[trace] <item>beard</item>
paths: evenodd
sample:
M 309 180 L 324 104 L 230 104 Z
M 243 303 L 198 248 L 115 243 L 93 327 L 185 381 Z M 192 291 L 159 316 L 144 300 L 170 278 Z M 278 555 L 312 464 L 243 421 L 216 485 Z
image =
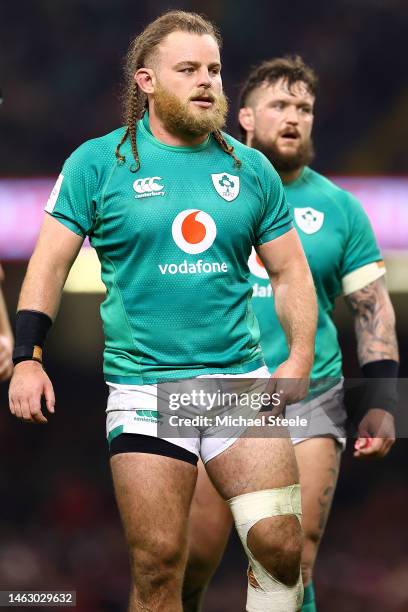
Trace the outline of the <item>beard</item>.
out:
M 202 136 L 211 132 L 222 129 L 225 124 L 228 110 L 228 102 L 226 96 L 222 93 L 217 95 L 213 92 L 208 92 L 204 90 L 198 90 L 190 95 L 190 97 L 184 102 L 177 96 L 159 84 L 154 93 L 154 106 L 157 115 L 169 132 L 175 135 L 181 134 L 187 136 L 193 137 Z M 212 101 L 212 107 L 205 109 L 198 108 L 193 110 L 190 106 L 190 100 L 203 95 L 207 97 Z
M 269 160 L 278 172 L 288 172 L 299 169 L 310 164 L 314 157 L 314 148 L 312 139 L 310 137 L 305 141 L 300 143 L 296 151 L 283 153 L 276 144 L 275 142 L 266 142 L 259 139 L 254 135 L 251 145 L 251 147 L 256 149 L 263 153 Z

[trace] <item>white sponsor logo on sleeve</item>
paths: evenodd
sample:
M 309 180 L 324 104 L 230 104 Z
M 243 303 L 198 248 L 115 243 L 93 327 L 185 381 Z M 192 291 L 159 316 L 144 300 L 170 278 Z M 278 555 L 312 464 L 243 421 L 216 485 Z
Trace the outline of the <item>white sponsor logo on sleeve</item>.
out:
M 49 197 L 44 210 L 50 213 L 54 210 L 55 205 L 59 195 L 62 183 L 64 178 L 63 174 L 60 174 L 55 184 Z

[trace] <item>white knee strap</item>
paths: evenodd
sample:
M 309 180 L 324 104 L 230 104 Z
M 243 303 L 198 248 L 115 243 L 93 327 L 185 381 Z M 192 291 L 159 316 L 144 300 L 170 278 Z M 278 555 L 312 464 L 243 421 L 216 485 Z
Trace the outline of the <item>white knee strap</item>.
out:
M 270 489 L 241 495 L 228 500 L 234 519 L 236 528 L 247 555 L 259 588 L 255 588 L 249 582 L 248 587 L 247 612 L 294 612 L 301 609 L 303 597 L 303 588 L 300 571 L 298 581 L 294 586 L 290 587 L 282 583 L 272 576 L 255 558 L 249 549 L 247 543 L 248 531 L 260 520 L 271 517 L 292 514 L 301 520 L 301 508 L 300 485 L 296 484 L 290 486 L 274 489 Z

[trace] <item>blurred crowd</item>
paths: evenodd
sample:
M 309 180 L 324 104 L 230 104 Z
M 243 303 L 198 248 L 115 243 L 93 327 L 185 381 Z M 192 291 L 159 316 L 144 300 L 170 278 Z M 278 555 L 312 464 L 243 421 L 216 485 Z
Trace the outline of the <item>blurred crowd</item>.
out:
M 231 102 L 229 131 L 237 135 L 236 108 L 239 86 L 252 65 L 268 57 L 290 53 L 300 53 L 314 66 L 320 76 L 321 92 L 318 99 L 315 137 L 318 144 L 316 167 L 322 172 L 347 173 L 401 173 L 407 171 L 407 152 L 403 135 L 408 87 L 407 73 L 401 69 L 405 47 L 407 12 L 405 0 L 317 0 L 313 3 L 258 0 L 256 6 L 249 0 L 208 0 L 204 3 L 197 0 L 156 0 L 152 2 L 81 0 L 38 0 L 2 3 L 0 10 L 0 38 L 3 44 L 0 59 L 0 86 L 5 97 L 0 117 L 0 175 L 17 176 L 57 173 L 64 159 L 84 140 L 103 134 L 119 126 L 121 63 L 130 39 L 152 18 L 169 8 L 182 8 L 205 13 L 217 23 L 224 37 L 223 72 L 225 88 Z

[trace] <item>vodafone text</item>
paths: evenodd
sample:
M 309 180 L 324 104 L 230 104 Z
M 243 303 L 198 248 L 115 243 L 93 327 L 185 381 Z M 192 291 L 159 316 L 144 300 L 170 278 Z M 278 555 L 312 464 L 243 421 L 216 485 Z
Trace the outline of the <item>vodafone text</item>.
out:
M 177 274 L 193 274 L 212 273 L 219 272 L 224 273 L 228 272 L 228 265 L 224 262 L 221 263 L 217 262 L 205 262 L 200 259 L 195 262 L 188 262 L 185 260 L 179 264 L 173 263 L 167 264 L 158 264 L 161 275 L 170 274 L 174 275 Z
M 253 297 L 263 298 L 264 297 L 268 297 L 268 298 L 272 297 L 272 288 L 270 284 L 264 286 L 257 283 L 256 282 L 253 286 Z

